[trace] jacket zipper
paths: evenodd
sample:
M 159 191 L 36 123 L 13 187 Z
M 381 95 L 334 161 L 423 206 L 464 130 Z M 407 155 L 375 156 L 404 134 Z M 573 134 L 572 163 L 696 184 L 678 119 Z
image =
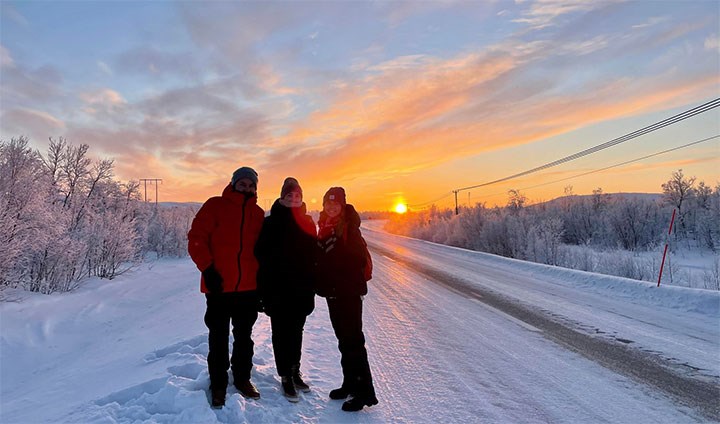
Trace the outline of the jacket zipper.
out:
M 237 283 L 235 288 L 235 292 L 238 291 L 242 276 L 241 256 L 243 249 L 243 242 L 244 224 L 246 212 L 246 204 L 249 198 L 245 195 L 242 207 L 242 214 L 240 230 L 240 248 L 237 256 L 238 274 L 238 278 Z

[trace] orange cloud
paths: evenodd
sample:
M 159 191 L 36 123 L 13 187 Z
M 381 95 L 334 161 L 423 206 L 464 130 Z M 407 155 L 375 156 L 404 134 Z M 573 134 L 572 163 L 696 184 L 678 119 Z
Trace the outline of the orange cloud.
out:
M 405 66 L 377 67 L 385 71 L 366 78 L 356 84 L 346 83 L 339 88 L 336 100 L 324 110 L 313 114 L 306 122 L 293 128 L 269 157 L 264 169 L 276 174 L 287 168 L 314 184 L 336 181 L 350 182 L 358 179 L 380 181 L 401 175 L 407 175 L 456 159 L 533 142 L 599 122 L 671 108 L 696 101 L 718 86 L 718 75 L 710 75 L 691 81 L 669 83 L 672 79 L 672 71 L 643 80 L 617 79 L 579 93 L 556 97 L 524 95 L 541 89 L 534 86 L 517 87 L 505 78 L 522 64 L 508 56 L 481 56 L 472 54 L 445 61 L 412 58 L 410 70 Z

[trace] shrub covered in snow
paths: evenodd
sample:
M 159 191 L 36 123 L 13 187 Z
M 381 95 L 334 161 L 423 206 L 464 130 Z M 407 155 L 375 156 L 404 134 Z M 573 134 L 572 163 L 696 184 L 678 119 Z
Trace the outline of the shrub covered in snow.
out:
M 164 209 L 140 201 L 139 182 L 133 181 L 124 184 L 113 179 L 113 160 L 90 158 L 88 145 L 72 145 L 62 138 L 55 140 L 51 138 L 46 155 L 31 149 L 27 138 L 21 137 L 6 141 L 0 140 L 0 236 L 4 251 L 0 258 L 0 288 L 11 286 L 44 293 L 75 289 L 85 277 L 94 276 L 111 279 L 134 267 L 147 252 L 156 252 L 158 256 L 186 256 L 186 233 L 195 210 L 189 206 Z
M 702 181 L 695 186 L 695 179 L 686 177 L 678 170 L 663 186 L 663 195 L 608 195 L 597 189 L 589 196 L 577 196 L 566 188 L 566 196 L 543 204 L 528 205 L 527 199 L 516 190 L 510 190 L 506 207 L 487 208 L 484 204 L 461 208 L 458 215 L 449 209 L 441 210 L 434 206 L 428 209 L 393 216 L 386 224 L 386 231 L 518 259 L 655 282 L 659 272 L 661 258 L 656 255 L 650 256 L 644 253 L 660 250 L 667 240 L 672 253 L 679 249 L 710 252 L 716 259 L 720 244 L 720 183 L 713 190 Z M 664 266 L 663 279 L 671 284 L 720 289 L 717 276 L 711 269 L 699 277 L 692 271 L 681 271 L 677 263 L 670 259 Z M 667 238 L 668 226 L 673 208 L 680 211 L 671 236 Z

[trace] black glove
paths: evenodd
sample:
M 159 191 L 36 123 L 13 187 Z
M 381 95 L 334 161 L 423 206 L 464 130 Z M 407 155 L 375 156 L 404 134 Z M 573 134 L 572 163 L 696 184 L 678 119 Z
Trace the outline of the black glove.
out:
M 258 298 L 257 309 L 258 312 L 263 312 L 265 311 L 265 307 L 262 298 Z
M 222 285 L 223 279 L 219 272 L 215 269 L 214 264 L 212 264 L 202 272 L 202 274 L 207 290 L 211 293 L 221 293 L 223 290 Z

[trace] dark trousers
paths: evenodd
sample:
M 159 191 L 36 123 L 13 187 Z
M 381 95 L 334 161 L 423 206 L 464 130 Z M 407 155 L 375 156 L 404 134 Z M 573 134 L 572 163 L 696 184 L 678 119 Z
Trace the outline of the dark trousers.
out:
M 331 323 L 338 341 L 338 347 L 341 354 L 341 364 L 343 375 L 343 387 L 349 390 L 352 394 L 366 396 L 375 395 L 365 344 L 365 339 L 362 329 L 362 305 L 363 301 L 360 296 L 351 296 L 347 297 L 328 298 L 327 301 Z
M 258 317 L 258 298 L 255 291 L 206 294 L 207 306 L 204 320 L 209 332 L 209 343 L 208 364 L 211 388 L 225 388 L 228 383 L 228 376 L 227 371 L 232 363 L 232 370 L 235 381 L 249 380 L 252 367 L 252 361 L 254 344 L 252 340 L 252 328 Z M 234 341 L 231 360 L 228 353 L 229 336 L 229 326 L 231 322 Z
M 275 310 L 271 317 L 272 340 L 276 366 L 277 370 L 279 376 L 291 376 L 295 368 L 299 369 L 302 346 L 303 329 L 306 321 L 306 316 L 301 313 L 295 313 Z

